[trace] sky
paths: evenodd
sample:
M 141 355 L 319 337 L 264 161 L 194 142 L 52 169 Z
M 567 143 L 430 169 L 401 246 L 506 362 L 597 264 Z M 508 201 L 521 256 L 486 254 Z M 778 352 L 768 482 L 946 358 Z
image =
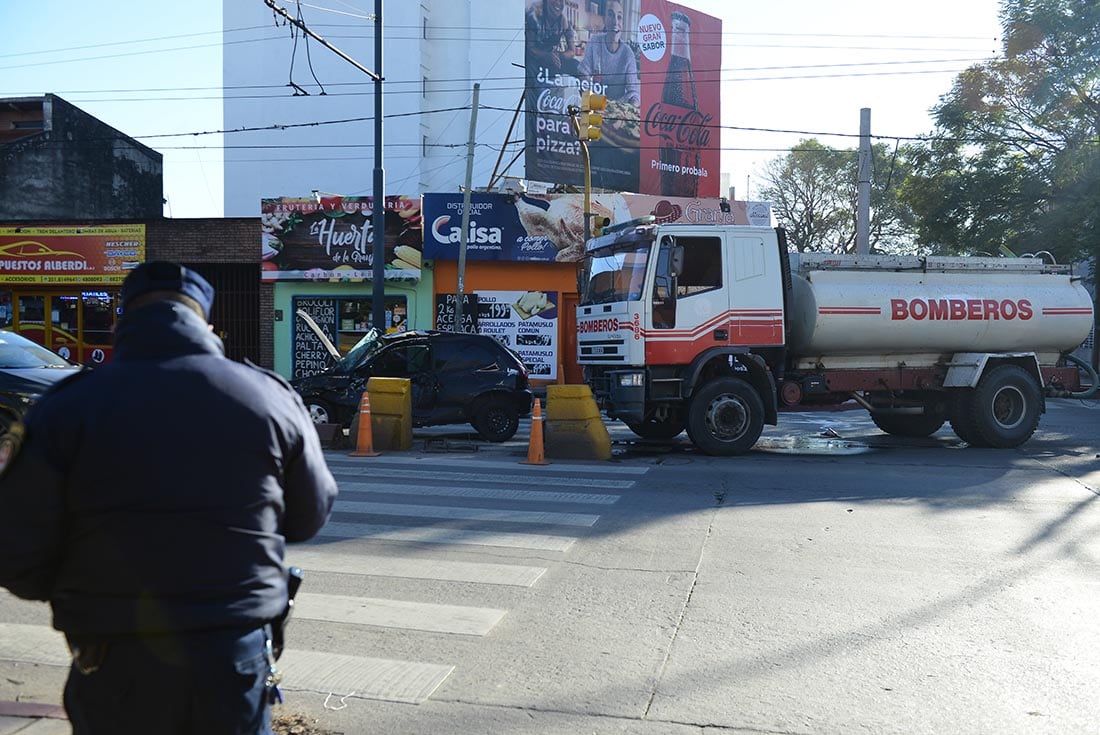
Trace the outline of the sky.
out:
M 836 148 L 857 148 L 861 108 L 871 109 L 871 132 L 877 141 L 889 144 L 932 131 L 929 112 L 963 69 L 1000 53 L 999 0 L 683 0 L 682 4 L 723 19 L 722 166 L 739 200 L 756 198 L 765 164 L 810 136 Z M 222 55 L 222 0 L 193 0 L 181 3 L 116 0 L 103 4 L 82 0 L 39 0 L 33 3 L 0 2 L 0 24 L 8 30 L 0 55 L 0 97 L 38 96 L 52 92 L 163 154 L 167 217 L 223 217 L 221 69 Z M 373 12 L 374 0 L 308 0 L 312 12 Z M 274 28 L 259 26 L 233 33 L 233 43 L 256 43 L 271 36 Z M 516 29 L 522 26 L 522 9 L 516 11 Z M 264 0 L 230 0 L 262 4 Z

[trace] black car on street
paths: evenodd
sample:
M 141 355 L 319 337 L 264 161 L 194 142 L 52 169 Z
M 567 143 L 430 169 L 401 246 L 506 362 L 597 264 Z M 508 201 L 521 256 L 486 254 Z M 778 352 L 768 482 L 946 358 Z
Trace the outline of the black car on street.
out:
M 80 366 L 68 361 L 46 348 L 12 331 L 0 330 L 0 435 L 6 433 L 12 424 L 22 420 L 27 410 L 54 383 L 82 369 Z
M 468 423 L 487 441 L 500 442 L 510 439 L 517 432 L 519 418 L 530 415 L 533 397 L 528 380 L 528 371 L 514 352 L 487 335 L 433 331 L 409 331 L 383 335 L 373 329 L 342 357 L 320 329 L 316 332 L 333 357 L 334 364 L 323 372 L 291 381 L 316 423 L 335 423 L 349 429 L 359 412 L 361 398 L 370 377 L 409 378 L 411 390 L 413 427 Z M 312 329 L 311 319 L 303 317 Z

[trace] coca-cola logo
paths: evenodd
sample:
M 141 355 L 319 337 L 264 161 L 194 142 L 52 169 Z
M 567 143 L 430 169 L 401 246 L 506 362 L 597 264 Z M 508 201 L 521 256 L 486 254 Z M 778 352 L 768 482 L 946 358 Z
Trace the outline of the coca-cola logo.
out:
M 647 136 L 661 138 L 675 143 L 678 147 L 690 149 L 700 149 L 708 146 L 710 135 L 709 123 L 713 118 L 713 114 L 705 114 L 697 110 L 687 110 L 666 105 L 659 102 L 651 106 L 645 115 L 644 131 Z
M 550 88 L 541 90 L 537 102 L 537 109 L 538 113 L 543 114 L 549 113 L 554 114 L 567 114 L 567 109 L 570 104 L 580 104 L 579 94 L 574 91 L 570 94 L 561 94 L 556 89 Z

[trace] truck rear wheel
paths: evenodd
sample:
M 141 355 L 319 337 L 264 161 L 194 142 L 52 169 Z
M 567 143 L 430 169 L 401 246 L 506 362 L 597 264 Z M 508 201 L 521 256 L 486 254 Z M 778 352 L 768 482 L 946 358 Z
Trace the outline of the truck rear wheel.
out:
M 745 453 L 755 445 L 762 431 L 764 422 L 764 409 L 762 400 L 754 388 L 745 381 L 735 378 L 721 378 L 705 384 L 697 390 L 690 403 L 687 420 L 687 431 L 693 443 L 702 451 L 711 455 L 725 456 Z
M 973 389 L 956 389 L 951 391 L 951 396 L 949 404 L 949 420 L 953 431 L 960 439 L 972 446 L 983 446 L 975 425 L 972 403 Z
M 973 434 L 969 438 L 960 434 L 961 438 L 975 446 L 998 448 L 1013 448 L 1024 444 L 1032 435 L 1037 428 L 1041 412 L 1042 394 L 1039 386 L 1030 373 L 1016 365 L 999 365 L 985 374 L 976 388 L 961 394 L 958 409 L 968 417 L 961 420 L 964 433 Z
M 946 420 L 946 416 L 941 412 L 934 409 L 928 409 L 922 414 L 902 414 L 874 411 L 870 413 L 871 419 L 880 430 L 891 435 L 915 438 L 922 438 L 929 437 L 941 428 Z

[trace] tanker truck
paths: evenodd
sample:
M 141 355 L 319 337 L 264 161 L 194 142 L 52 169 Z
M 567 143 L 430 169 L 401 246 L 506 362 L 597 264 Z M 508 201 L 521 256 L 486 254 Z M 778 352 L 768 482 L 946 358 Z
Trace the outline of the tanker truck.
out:
M 1091 297 L 1069 268 L 1033 258 L 953 257 L 789 253 L 783 229 L 750 226 L 655 224 L 648 219 L 613 226 L 588 242 L 578 280 L 580 297 L 576 316 L 578 361 L 601 409 L 643 438 L 670 439 L 685 430 L 696 448 L 711 455 L 737 455 L 752 449 L 766 424 L 777 425 L 780 411 L 858 402 L 883 432 L 906 437 L 928 437 L 947 423 L 970 446 L 1008 448 L 1024 444 L 1036 430 L 1048 396 L 1081 396 L 1083 361 L 1067 362 L 1067 354 L 1087 338 L 1094 320 Z

